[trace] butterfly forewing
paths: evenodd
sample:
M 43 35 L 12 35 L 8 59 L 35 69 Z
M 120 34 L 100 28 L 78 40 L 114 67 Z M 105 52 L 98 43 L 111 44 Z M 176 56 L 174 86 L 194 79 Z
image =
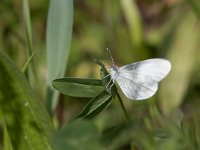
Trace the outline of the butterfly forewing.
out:
M 138 62 L 124 66 L 120 68 L 119 67 L 118 77 L 116 78 L 115 79 L 126 96 L 131 99 L 138 100 L 146 99 L 154 95 L 157 90 L 158 86 L 158 82 L 162 80 L 169 72 L 171 68 L 171 66 L 170 62 L 164 59 L 160 59 L 156 58 L 157 59 L 151 59 L 143 61 Z
M 142 76 L 153 80 L 158 82 L 164 78 L 169 72 L 171 68 L 171 65 L 169 61 L 164 59 L 154 58 L 156 59 L 150 59 L 143 61 L 138 62 L 123 66 L 119 70 L 120 75 L 123 76 L 123 74 L 130 75 L 133 79 L 136 75 L 137 76 L 140 78 L 141 78 L 140 76 Z

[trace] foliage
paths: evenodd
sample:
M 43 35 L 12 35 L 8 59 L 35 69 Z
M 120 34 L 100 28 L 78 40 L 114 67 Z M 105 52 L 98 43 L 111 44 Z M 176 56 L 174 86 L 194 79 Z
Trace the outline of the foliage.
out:
M 167 150 L 200 149 L 199 111 L 200 89 L 200 75 L 199 66 L 200 62 L 199 43 L 200 37 L 199 22 L 200 6 L 198 2 L 193 0 L 138 1 L 131 0 L 109 1 L 53 0 L 49 1 L 49 6 L 47 0 L 35 1 L 12 1 L 2 0 L 0 7 L 0 88 L 0 149 L 7 150 L 45 150 L 56 150 L 103 149 L 114 150 L 118 149 L 145 150 L 163 149 Z M 116 65 L 120 66 L 148 58 L 161 57 L 169 59 L 172 64 L 172 70 L 167 78 L 162 82 L 156 95 L 146 101 L 133 101 L 126 98 L 117 85 L 112 86 L 106 65 L 111 64 L 106 50 L 107 46 L 111 51 Z

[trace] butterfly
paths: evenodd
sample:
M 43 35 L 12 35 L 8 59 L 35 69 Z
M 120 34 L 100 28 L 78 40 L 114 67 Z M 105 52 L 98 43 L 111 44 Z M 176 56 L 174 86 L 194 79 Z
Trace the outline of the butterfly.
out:
M 110 68 L 110 73 L 111 81 L 113 81 L 113 85 L 116 82 L 126 97 L 133 100 L 143 100 L 151 97 L 155 94 L 158 89 L 158 84 L 161 80 L 167 76 L 171 69 L 171 64 L 168 60 L 160 58 L 147 59 L 147 60 L 137 62 L 120 67 L 117 67 L 114 63 L 114 62 L 111 56 L 113 63 Z

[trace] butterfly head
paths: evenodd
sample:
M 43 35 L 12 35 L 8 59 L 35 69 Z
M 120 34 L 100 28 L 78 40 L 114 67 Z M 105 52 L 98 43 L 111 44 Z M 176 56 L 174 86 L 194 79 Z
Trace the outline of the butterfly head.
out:
M 111 51 L 107 48 L 108 53 L 111 59 L 112 63 L 111 68 L 110 66 L 110 71 L 111 79 L 116 79 L 119 75 L 119 71 L 117 70 L 119 70 L 117 66 L 113 65 L 115 64 L 111 54 Z
M 116 79 L 119 75 L 119 70 L 117 66 L 113 65 L 110 67 L 110 74 L 112 79 Z

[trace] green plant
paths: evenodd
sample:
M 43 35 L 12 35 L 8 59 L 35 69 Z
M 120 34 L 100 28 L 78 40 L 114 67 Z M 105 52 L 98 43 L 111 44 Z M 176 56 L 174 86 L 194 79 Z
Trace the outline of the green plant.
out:
M 134 1 L 130 0 L 112 1 L 105 1 L 53 0 L 49 1 L 49 8 L 47 0 L 35 1 L 12 1 L 2 0 L 0 7 L 0 105 L 0 149 L 7 150 L 82 150 L 105 149 L 111 150 L 124 149 L 139 150 L 153 150 L 157 149 L 172 150 L 195 150 L 200 148 L 199 107 L 200 92 L 199 49 L 200 32 L 199 27 L 199 3 L 193 0 L 179 1 L 151 1 Z M 172 62 L 172 70 L 167 78 L 162 82 L 156 95 L 146 101 L 133 101 L 126 99 L 115 84 L 111 89 L 106 87 L 110 79 L 105 77 L 108 73 L 104 64 L 108 64 L 106 57 L 105 47 L 111 48 L 117 64 L 122 65 L 153 57 L 165 57 Z M 102 59 L 91 61 L 90 57 Z

